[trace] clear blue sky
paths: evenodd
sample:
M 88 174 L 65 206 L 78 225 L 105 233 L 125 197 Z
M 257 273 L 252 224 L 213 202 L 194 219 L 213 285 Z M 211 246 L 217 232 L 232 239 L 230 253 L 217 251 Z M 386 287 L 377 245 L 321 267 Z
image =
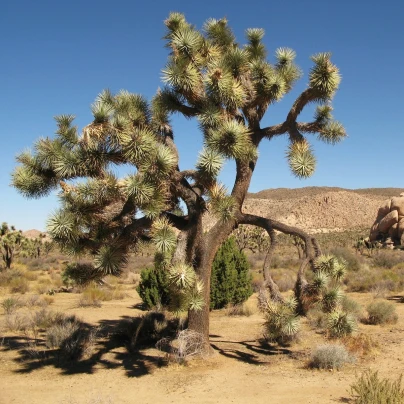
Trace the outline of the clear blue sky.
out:
M 167 53 L 162 37 L 164 33 L 163 21 L 171 11 L 182 11 L 190 22 L 200 27 L 207 18 L 227 17 L 240 43 L 244 43 L 244 29 L 252 27 L 265 28 L 265 42 L 272 55 L 277 47 L 292 47 L 297 53 L 297 62 L 305 73 L 294 91 L 268 111 L 264 124 L 276 124 L 283 120 L 295 97 L 305 88 L 310 67 L 310 54 L 331 50 L 334 62 L 340 68 L 343 80 L 334 101 L 334 116 L 344 124 L 350 137 L 334 147 L 313 141 L 318 160 L 317 171 L 309 180 L 298 180 L 290 174 L 284 157 L 286 146 L 284 138 L 263 145 L 250 191 L 255 192 L 265 188 L 315 186 L 337 186 L 349 188 L 384 187 L 404 187 L 404 87 L 403 70 L 404 62 L 404 1 L 344 0 L 269 1 L 261 0 L 240 2 L 220 1 L 118 1 L 91 0 L 73 1 L 9 0 L 2 7 L 0 18 L 0 159 L 0 219 L 24 230 L 35 228 L 44 231 L 47 214 L 58 206 L 56 195 L 38 200 L 26 200 L 10 186 L 10 174 L 15 166 L 15 156 L 41 136 L 52 136 L 55 129 L 53 116 L 69 112 L 77 116 L 76 124 L 81 128 L 91 120 L 89 105 L 103 88 L 109 88 L 114 92 L 124 89 L 151 97 L 160 84 L 161 70 L 165 64 Z M 194 163 L 201 144 L 201 135 L 192 123 L 176 118 L 173 123 L 181 155 L 181 168 L 190 168 Z M 235 176 L 230 162 L 222 173 L 222 180 L 229 185 Z M 302 115 L 302 120 L 309 120 L 313 112 L 312 107 Z

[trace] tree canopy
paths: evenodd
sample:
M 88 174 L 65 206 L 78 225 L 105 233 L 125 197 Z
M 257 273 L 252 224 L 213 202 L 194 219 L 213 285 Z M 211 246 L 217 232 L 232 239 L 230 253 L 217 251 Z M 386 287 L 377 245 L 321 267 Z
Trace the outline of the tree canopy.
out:
M 295 61 L 296 53 L 287 47 L 275 50 L 274 62 L 270 62 L 263 40 L 264 29 L 246 29 L 246 45 L 239 45 L 226 19 L 209 19 L 200 30 L 186 21 L 183 14 L 174 12 L 165 21 L 166 31 L 164 39 L 169 50 L 168 61 L 162 71 L 164 84 L 150 102 L 140 95 L 122 91 L 115 95 L 105 89 L 91 105 L 93 120 L 79 132 L 72 115 L 56 116 L 56 137 L 39 139 L 34 145 L 33 152 L 22 152 L 17 159 L 20 164 L 13 173 L 13 184 L 24 196 L 36 198 L 49 194 L 54 189 L 59 189 L 60 209 L 49 217 L 47 229 L 52 238 L 71 254 L 90 252 L 93 256 L 93 269 L 104 274 L 118 275 L 127 261 L 128 254 L 145 242 L 153 241 L 160 253 L 169 257 L 168 269 L 172 283 L 194 295 L 196 300 L 186 300 L 190 306 L 190 327 L 208 335 L 209 290 L 211 265 L 218 247 L 239 224 L 256 225 L 267 231 L 274 245 L 274 229 L 300 237 L 305 243 L 307 262 L 312 261 L 319 250 L 314 240 L 304 232 L 273 220 L 243 213 L 242 207 L 258 157 L 258 149 L 261 141 L 269 141 L 278 136 L 286 136 L 290 142 L 286 155 L 292 174 L 304 179 L 314 173 L 316 161 L 310 139 L 312 135 L 327 143 L 335 144 L 347 136 L 342 124 L 333 119 L 331 102 L 341 80 L 338 69 L 331 61 L 331 53 L 319 53 L 311 57 L 313 64 L 309 74 L 307 87 L 295 100 L 283 122 L 263 127 L 261 122 L 269 107 L 290 92 L 302 73 Z M 197 121 L 204 144 L 194 168 L 181 170 L 171 117 L 174 112 Z M 236 177 L 230 192 L 218 180 L 218 174 L 226 158 L 236 162 Z M 301 122 L 298 118 L 303 109 L 310 103 L 318 104 L 313 121 Z M 208 211 L 219 219 L 208 232 L 202 228 L 202 216 Z M 133 172 L 120 179 L 113 172 L 114 166 L 131 165 Z M 182 215 L 178 209 L 180 202 L 186 209 Z

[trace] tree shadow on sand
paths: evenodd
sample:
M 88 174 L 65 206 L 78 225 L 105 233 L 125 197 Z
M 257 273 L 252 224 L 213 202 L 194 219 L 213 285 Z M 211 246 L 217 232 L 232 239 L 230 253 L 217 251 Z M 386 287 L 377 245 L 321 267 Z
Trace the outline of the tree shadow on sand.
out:
M 241 341 L 230 341 L 216 340 L 211 343 L 212 348 L 223 356 L 241 361 L 250 364 L 261 365 L 267 363 L 269 356 L 278 355 L 289 355 L 293 352 L 285 347 L 281 347 L 269 344 L 266 340 L 262 339 L 263 340 Z
M 0 346 L 0 352 L 12 351 L 18 354 L 14 360 L 19 366 L 15 373 L 29 373 L 41 368 L 50 367 L 60 369 L 62 375 L 86 374 L 92 374 L 101 369 L 111 369 L 124 368 L 127 377 L 140 377 L 151 373 L 157 368 L 167 365 L 169 345 L 164 348 L 161 344 L 159 351 L 155 345 L 162 335 L 158 335 L 145 340 L 138 338 L 136 327 L 136 321 L 143 319 L 124 316 L 117 320 L 101 320 L 98 327 L 93 327 L 88 324 L 82 323 L 87 330 L 98 330 L 91 347 L 85 347 L 76 357 L 68 357 L 62 349 L 47 349 L 44 331 L 35 338 L 31 338 L 26 335 L 4 337 Z M 214 350 L 225 357 L 251 364 L 259 365 L 267 363 L 270 356 L 277 355 L 293 355 L 292 351 L 284 347 L 280 347 L 270 344 L 264 340 L 240 341 L 225 341 L 221 335 L 211 335 L 211 345 Z M 168 339 L 172 339 L 175 335 L 172 328 Z M 136 333 L 135 343 L 133 340 Z
M 156 368 L 164 365 L 165 361 L 162 353 L 144 346 L 134 347 L 130 346 L 128 339 L 124 334 L 123 329 L 132 319 L 128 317 L 123 317 L 119 320 L 102 320 L 99 325 L 96 340 L 91 348 L 91 352 L 81 352 L 79 356 L 74 358 L 67 356 L 62 349 L 48 349 L 44 337 L 31 338 L 27 336 L 19 336 L 3 337 L 0 352 L 11 351 L 17 352 L 17 357 L 13 360 L 20 365 L 16 373 L 28 373 L 46 367 L 53 367 L 61 370 L 63 375 L 84 374 L 91 374 L 102 368 L 109 369 L 124 368 L 128 377 L 139 377 L 149 374 Z M 84 324 L 90 329 L 90 325 Z

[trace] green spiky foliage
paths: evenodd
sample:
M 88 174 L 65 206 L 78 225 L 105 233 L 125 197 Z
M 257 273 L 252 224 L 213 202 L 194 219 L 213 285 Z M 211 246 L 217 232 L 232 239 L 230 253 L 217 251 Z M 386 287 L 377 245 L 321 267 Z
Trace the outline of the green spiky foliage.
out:
M 307 285 L 306 290 L 309 306 L 315 304 L 320 305 L 322 310 L 327 313 L 330 313 L 336 310 L 340 305 L 344 295 L 342 289 L 342 281 L 346 272 L 346 263 L 342 259 L 338 259 L 332 255 L 320 255 L 314 262 L 314 271 L 313 278 L 310 284 Z
M 314 274 L 313 279 L 306 289 L 308 307 L 316 307 L 327 314 L 327 331 L 331 337 L 341 337 L 352 334 L 357 328 L 357 319 L 352 315 L 344 310 L 344 294 L 342 290 L 342 282 L 346 272 L 346 263 L 343 259 L 339 259 L 333 255 L 320 255 L 314 262 Z
M 14 260 L 22 251 L 27 244 L 29 240 L 23 236 L 21 231 L 17 231 L 13 225 L 9 227 L 7 223 L 3 222 L 0 229 L 0 249 L 3 263 L 6 269 L 10 269 Z
M 346 136 L 343 127 L 331 116 L 331 102 L 338 88 L 340 75 L 328 52 L 312 56 L 313 65 L 308 78 L 308 87 L 297 97 L 284 121 L 270 126 L 263 126 L 262 121 L 269 107 L 290 92 L 302 74 L 295 61 L 295 51 L 283 47 L 273 52 L 267 50 L 264 41 L 264 30 L 255 28 L 246 30 L 246 45 L 239 45 L 226 19 L 209 19 L 200 30 L 188 22 L 183 14 L 174 11 L 165 21 L 166 31 L 164 38 L 170 53 L 162 74 L 163 85 L 150 102 L 140 95 L 124 91 L 114 94 L 107 90 L 99 95 L 91 107 L 93 120 L 81 130 L 75 127 L 73 115 L 56 116 L 56 135 L 38 140 L 32 150 L 21 153 L 17 159 L 20 164 L 14 171 L 12 177 L 13 185 L 26 197 L 37 198 L 59 189 L 60 207 L 48 220 L 48 233 L 63 250 L 75 256 L 89 254 L 93 256 L 92 268 L 103 274 L 119 275 L 128 255 L 141 242 L 154 242 L 161 253 L 183 245 L 174 241 L 178 234 L 187 240 L 180 264 L 195 269 L 195 282 L 183 296 L 194 296 L 194 300 L 185 299 L 191 308 L 189 326 L 208 338 L 209 290 L 202 290 L 204 304 L 199 304 L 201 284 L 209 284 L 211 266 L 216 252 L 238 224 L 254 224 L 266 230 L 271 229 L 308 239 L 304 233 L 279 222 L 245 215 L 241 210 L 259 156 L 258 149 L 262 141 L 269 141 L 278 136 L 287 136 L 290 144 L 287 155 L 292 174 L 305 179 L 315 171 L 314 149 L 309 143 L 310 136 L 317 134 L 318 140 L 334 144 Z M 181 170 L 174 129 L 171 124 L 171 115 L 176 113 L 198 122 L 204 146 L 194 169 Z M 235 160 L 236 172 L 234 184 L 228 191 L 219 183 L 217 177 L 224 161 Z M 320 105 L 312 122 L 299 122 L 299 116 L 305 106 L 312 103 Z M 219 220 L 209 229 L 202 229 L 202 216 L 208 211 Z M 120 179 L 114 174 L 116 166 L 132 167 L 131 172 Z M 172 271 L 173 284 L 179 282 L 179 272 Z M 313 259 L 313 249 L 306 246 L 308 258 Z M 185 207 L 183 215 L 177 208 L 180 201 Z M 173 262 L 167 264 L 174 265 L 177 254 L 172 253 Z
M 294 297 L 289 298 L 281 302 L 276 302 L 272 300 L 267 296 L 261 297 L 260 300 L 260 308 L 264 315 L 266 320 L 264 324 L 264 331 L 265 338 L 271 342 L 276 342 L 280 344 L 289 344 L 297 338 L 300 328 L 300 317 L 296 315 L 297 301 Z

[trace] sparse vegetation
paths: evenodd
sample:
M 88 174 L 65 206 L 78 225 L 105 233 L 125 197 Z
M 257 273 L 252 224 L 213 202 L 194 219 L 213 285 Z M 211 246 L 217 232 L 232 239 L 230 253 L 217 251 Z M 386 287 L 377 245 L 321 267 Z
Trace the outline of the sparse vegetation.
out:
M 356 380 L 351 386 L 351 393 L 354 398 L 354 403 L 359 404 L 404 404 L 404 389 L 402 386 L 402 375 L 399 376 L 397 380 L 394 381 L 380 377 L 377 371 L 375 372 L 368 370 L 359 377 Z
M 389 302 L 380 300 L 376 300 L 368 305 L 366 308 L 368 315 L 367 319 L 365 319 L 368 324 L 393 324 L 397 322 L 398 318 L 394 304 Z
M 347 350 L 343 345 L 339 344 L 327 344 L 316 347 L 312 353 L 311 360 L 309 365 L 313 368 L 324 369 L 335 369 L 340 370 L 345 364 L 353 363 L 355 359 Z
M 4 299 L 1 304 L 5 314 L 8 315 L 13 314 L 20 306 L 21 308 L 21 300 L 18 298 L 13 297 L 9 297 L 9 298 Z

